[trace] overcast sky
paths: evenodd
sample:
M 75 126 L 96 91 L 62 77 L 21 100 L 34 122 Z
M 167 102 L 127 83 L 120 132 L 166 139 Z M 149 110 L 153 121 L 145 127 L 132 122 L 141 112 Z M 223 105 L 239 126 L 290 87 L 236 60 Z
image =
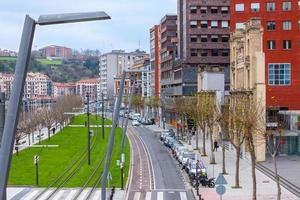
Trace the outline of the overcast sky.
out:
M 160 20 L 165 14 L 176 13 L 176 4 L 177 0 L 0 0 L 0 48 L 14 50 L 18 50 L 25 14 L 28 14 L 36 19 L 41 14 L 49 14 L 75 12 L 100 11 L 105 11 L 113 18 L 108 21 L 101 21 L 72 24 L 46 26 L 42 27 L 37 27 L 34 42 L 33 49 L 38 49 L 44 46 L 53 44 L 66 46 L 77 50 L 84 49 L 98 49 L 103 53 L 115 49 L 124 49 L 131 52 L 139 47 L 139 40 L 141 49 L 149 52 L 149 30 L 154 24 L 158 24 Z

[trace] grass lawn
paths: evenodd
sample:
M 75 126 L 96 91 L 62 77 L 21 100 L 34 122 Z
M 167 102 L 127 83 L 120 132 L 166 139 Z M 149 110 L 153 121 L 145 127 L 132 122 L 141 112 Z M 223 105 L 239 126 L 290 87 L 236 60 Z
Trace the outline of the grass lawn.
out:
M 0 56 L 0 61 L 16 61 L 17 57 L 5 56 Z
M 41 63 L 43 65 L 61 65 L 62 63 L 62 61 L 60 60 L 55 60 L 41 59 L 37 59 L 37 61 Z
M 87 116 L 83 114 L 83 115 L 76 116 L 72 122 L 71 121 L 71 125 L 84 125 L 87 120 Z M 95 115 L 90 115 L 90 124 L 92 125 L 96 125 L 98 123 L 100 125 L 102 125 L 102 119 L 101 115 L 97 117 L 97 121 Z M 112 124 L 111 120 L 106 120 L 105 123 L 106 125 L 110 125 Z
M 39 187 L 45 187 L 52 183 L 58 176 L 74 162 L 87 147 L 87 127 L 66 127 L 63 131 L 58 133 L 52 137 L 50 141 L 44 141 L 43 144 L 56 144 L 60 146 L 57 148 L 29 148 L 19 152 L 19 155 L 13 155 L 9 181 L 9 185 L 35 186 L 35 166 L 33 163 L 33 159 L 34 155 L 39 155 Z M 105 138 L 103 141 L 102 137 L 97 137 L 97 133 L 102 133 L 100 128 L 97 132 L 96 128 L 92 128 L 95 134 L 92 138 L 92 144 L 95 143 L 95 147 L 91 152 L 91 166 L 87 166 L 87 160 L 80 169 L 63 187 L 79 187 L 83 185 L 97 165 L 99 161 L 103 161 L 100 168 L 88 186 L 92 186 L 98 175 L 102 173 L 105 159 L 108 140 L 110 132 L 110 128 L 105 128 Z M 121 187 L 120 178 L 120 169 L 116 166 L 116 162 L 119 158 L 119 155 L 122 129 L 118 128 L 116 134 L 114 148 L 110 166 L 110 171 L 112 174 L 113 179 L 109 185 L 112 186 Z M 130 149 L 127 138 L 125 149 L 125 155 L 126 161 L 124 170 L 125 176 L 125 184 L 127 180 L 130 161 Z M 84 116 L 77 116 L 73 123 L 78 122 L 80 123 Z M 101 184 L 97 186 L 101 188 Z

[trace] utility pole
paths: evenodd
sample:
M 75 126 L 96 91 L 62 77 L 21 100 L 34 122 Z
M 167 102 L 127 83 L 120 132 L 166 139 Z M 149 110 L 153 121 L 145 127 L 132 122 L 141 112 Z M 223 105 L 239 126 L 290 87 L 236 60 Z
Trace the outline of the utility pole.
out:
M 109 141 L 109 144 L 108 144 L 106 157 L 104 170 L 102 176 L 102 184 L 101 199 L 104 200 L 106 199 L 106 182 L 109 168 L 110 164 L 113 147 L 114 143 L 115 135 L 115 131 L 119 116 L 119 113 L 122 100 L 122 96 L 124 87 L 125 77 L 126 74 L 125 71 L 123 71 L 120 86 L 118 93 L 118 97 L 116 101 L 114 112 L 113 124 L 112 125 Z
M 90 104 L 89 99 L 89 94 L 88 92 L 86 96 L 87 100 L 87 119 L 88 135 L 88 165 L 92 164 L 91 163 L 90 156 L 90 117 L 89 102 Z
M 1 146 L 1 142 L 4 128 L 5 118 L 5 94 L 4 92 L 0 92 L 0 148 Z
M 102 139 L 106 138 L 105 137 L 104 130 L 104 97 L 103 90 L 101 94 L 102 94 Z

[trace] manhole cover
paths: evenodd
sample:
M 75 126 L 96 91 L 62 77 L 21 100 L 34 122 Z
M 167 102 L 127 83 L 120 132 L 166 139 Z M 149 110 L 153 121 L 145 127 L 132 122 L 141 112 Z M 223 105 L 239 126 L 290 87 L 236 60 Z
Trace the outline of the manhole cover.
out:
M 263 181 L 263 183 L 270 183 L 270 181 L 266 180 L 267 181 Z

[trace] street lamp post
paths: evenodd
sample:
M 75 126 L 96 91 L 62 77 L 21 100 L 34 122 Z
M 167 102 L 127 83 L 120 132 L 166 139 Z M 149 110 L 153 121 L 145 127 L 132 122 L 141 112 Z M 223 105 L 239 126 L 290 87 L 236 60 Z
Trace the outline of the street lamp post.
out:
M 88 153 L 88 165 L 92 164 L 91 163 L 90 154 L 90 136 L 91 138 L 90 131 L 90 114 L 89 103 L 90 105 L 89 97 L 90 97 L 89 93 L 86 94 L 87 102 L 87 123 L 88 133 L 87 131 L 88 135 L 87 133 L 88 137 L 88 151 L 87 149 Z
M 41 15 L 37 21 L 33 19 L 28 15 L 26 15 L 19 49 L 19 53 L 15 69 L 14 80 L 11 95 L 8 106 L 7 116 L 4 127 L 3 135 L 1 143 L 0 154 L 0 200 L 6 200 L 6 189 L 9 172 L 13 150 L 14 143 L 16 130 L 17 129 L 18 119 L 24 88 L 25 80 L 28 69 L 31 53 L 32 46 L 34 35 L 36 25 L 47 25 L 69 23 L 80 22 L 84 21 L 105 20 L 111 18 L 104 12 L 89 12 L 87 13 L 75 13 L 63 14 Z
M 104 95 L 102 91 L 102 139 L 106 138 L 105 137 L 104 132 L 104 104 L 105 106 L 104 101 Z

